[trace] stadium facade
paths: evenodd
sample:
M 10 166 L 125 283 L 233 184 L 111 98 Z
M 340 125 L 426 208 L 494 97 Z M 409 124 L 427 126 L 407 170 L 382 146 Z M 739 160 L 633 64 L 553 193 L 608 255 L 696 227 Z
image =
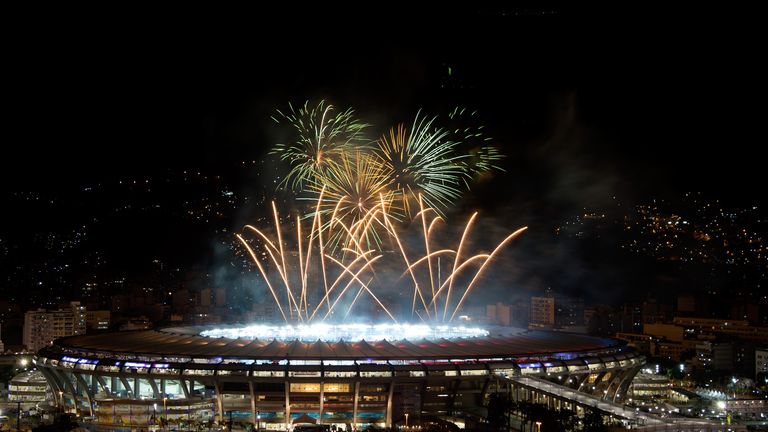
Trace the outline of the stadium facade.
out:
M 34 361 L 47 380 L 58 402 L 71 412 L 94 417 L 98 423 L 113 425 L 147 425 L 158 419 L 196 421 L 232 419 L 282 431 L 299 419 L 356 428 L 366 424 L 399 425 L 408 414 L 412 424 L 428 416 L 459 418 L 486 416 L 487 397 L 502 388 L 499 379 L 518 375 L 538 377 L 610 400 L 620 399 L 646 359 L 618 340 L 555 332 L 519 330 L 492 331 L 488 337 L 430 340 L 309 342 L 280 340 L 215 338 L 200 335 L 203 327 L 181 327 L 68 337 L 40 350 Z

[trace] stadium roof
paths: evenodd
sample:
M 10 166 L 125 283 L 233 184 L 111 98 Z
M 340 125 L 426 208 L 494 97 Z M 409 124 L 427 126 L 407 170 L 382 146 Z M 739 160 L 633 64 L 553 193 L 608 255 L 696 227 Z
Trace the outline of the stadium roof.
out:
M 52 348 L 58 347 L 77 351 L 128 354 L 170 356 L 246 358 L 263 359 L 376 359 L 385 360 L 431 358 L 437 359 L 472 358 L 521 357 L 602 350 L 621 347 L 622 342 L 616 340 L 576 334 L 542 331 L 520 331 L 512 334 L 475 338 L 410 341 L 406 340 L 395 341 L 325 342 L 320 341 L 312 342 L 248 339 L 213 338 L 199 335 L 200 327 L 178 327 L 159 330 L 144 330 L 102 334 L 73 336 L 57 340 Z

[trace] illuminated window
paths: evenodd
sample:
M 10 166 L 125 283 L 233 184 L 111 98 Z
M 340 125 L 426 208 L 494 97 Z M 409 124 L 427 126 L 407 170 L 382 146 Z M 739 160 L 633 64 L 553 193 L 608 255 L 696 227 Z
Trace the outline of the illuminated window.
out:
M 337 392 L 342 393 L 351 391 L 350 390 L 350 384 L 348 383 L 325 383 L 324 386 L 324 392 Z
M 371 393 L 377 393 L 386 391 L 386 389 L 384 386 L 366 385 L 361 385 L 360 388 L 360 392 Z
M 214 371 L 213 370 L 203 369 L 188 369 L 184 370 L 184 375 L 198 375 L 202 376 L 209 375 L 213 375 Z
M 289 376 L 292 377 L 319 377 L 321 376 L 321 372 L 319 371 L 289 371 Z
M 386 397 L 385 396 L 375 395 L 365 395 L 361 397 L 361 400 L 367 402 L 377 402 L 386 401 Z
M 345 378 L 354 377 L 358 374 L 354 371 L 325 371 L 325 376 L 328 377 Z
M 257 371 L 253 371 L 253 376 L 262 377 L 283 377 L 284 375 L 284 371 L 261 371 L 255 370 Z
M 293 392 L 320 393 L 320 383 L 290 383 L 290 391 Z
M 482 369 L 484 370 L 461 370 L 461 375 L 464 376 L 472 376 L 485 375 L 487 374 L 487 370 Z
M 391 372 L 389 371 L 361 371 L 360 374 L 361 377 L 387 377 L 391 376 Z

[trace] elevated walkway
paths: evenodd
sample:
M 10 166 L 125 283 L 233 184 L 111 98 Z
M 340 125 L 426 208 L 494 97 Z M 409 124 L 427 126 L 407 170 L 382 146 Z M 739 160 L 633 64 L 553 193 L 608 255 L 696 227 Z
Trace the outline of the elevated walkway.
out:
M 628 408 L 622 405 L 538 378 L 527 376 L 499 376 L 500 379 L 505 380 L 511 385 L 511 395 L 514 400 L 526 400 L 537 403 L 544 403 L 553 408 L 560 408 L 564 407 L 576 411 L 578 409 L 595 410 L 620 421 L 628 428 L 645 431 L 679 431 L 684 432 L 747 431 L 746 427 L 741 425 L 723 425 L 711 421 L 677 417 L 668 417 L 662 418 L 637 410 Z

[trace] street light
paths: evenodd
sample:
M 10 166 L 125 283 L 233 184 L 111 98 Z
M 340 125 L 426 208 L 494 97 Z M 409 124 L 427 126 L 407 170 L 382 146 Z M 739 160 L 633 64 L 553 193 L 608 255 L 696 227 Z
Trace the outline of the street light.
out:
M 408 418 L 409 414 L 407 413 L 405 413 L 405 426 L 407 430 L 408 427 Z
M 260 411 L 257 411 L 257 417 L 256 415 L 257 421 L 257 430 L 260 430 Z
M 540 432 L 541 431 L 541 427 L 542 423 L 541 421 L 539 421 L 535 422 L 535 423 L 537 427 L 537 432 Z

